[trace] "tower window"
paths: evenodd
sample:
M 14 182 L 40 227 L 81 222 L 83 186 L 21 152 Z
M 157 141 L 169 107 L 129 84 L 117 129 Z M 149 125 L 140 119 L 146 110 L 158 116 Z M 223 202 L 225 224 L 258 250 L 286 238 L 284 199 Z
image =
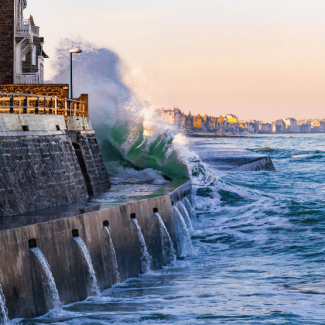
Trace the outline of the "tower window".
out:
M 36 65 L 36 47 L 34 46 L 32 54 L 32 65 Z

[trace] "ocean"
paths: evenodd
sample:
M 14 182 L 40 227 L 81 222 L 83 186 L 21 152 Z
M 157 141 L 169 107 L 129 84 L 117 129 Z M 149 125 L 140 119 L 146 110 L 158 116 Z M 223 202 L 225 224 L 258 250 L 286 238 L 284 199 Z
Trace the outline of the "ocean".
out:
M 296 135 L 263 135 L 244 138 L 188 139 L 189 152 L 202 152 L 201 148 L 206 148 L 205 156 L 215 148 L 240 148 L 272 157 L 277 172 L 242 172 L 220 171 L 213 168 L 213 161 L 208 164 L 199 163 L 200 168 L 194 168 L 193 156 L 188 164 L 193 169 L 192 176 L 196 216 L 192 221 L 194 229 L 191 234 L 193 250 L 187 257 L 162 270 L 151 272 L 129 280 L 84 301 L 64 306 L 60 313 L 50 313 L 46 316 L 31 320 L 16 320 L 12 323 L 31 324 L 123 324 L 127 323 L 156 324 L 325 324 L 325 203 L 324 199 L 325 185 L 325 134 L 300 134 Z

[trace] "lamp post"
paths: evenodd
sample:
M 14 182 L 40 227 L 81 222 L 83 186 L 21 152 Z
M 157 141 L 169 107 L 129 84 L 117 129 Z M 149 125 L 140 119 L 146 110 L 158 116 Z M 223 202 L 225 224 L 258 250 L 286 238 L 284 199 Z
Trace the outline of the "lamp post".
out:
M 76 49 L 73 49 L 69 51 L 70 53 L 70 98 L 72 101 L 73 97 L 73 82 L 72 75 L 73 77 L 72 72 L 72 54 L 75 53 L 82 53 L 82 50 L 78 48 L 74 48 Z

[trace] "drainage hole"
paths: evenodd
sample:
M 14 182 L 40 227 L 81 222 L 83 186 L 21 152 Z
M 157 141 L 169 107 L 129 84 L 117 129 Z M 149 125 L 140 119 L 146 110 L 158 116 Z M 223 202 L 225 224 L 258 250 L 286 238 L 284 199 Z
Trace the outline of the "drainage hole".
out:
M 79 230 L 77 229 L 73 229 L 72 231 L 72 235 L 75 239 L 75 237 L 79 237 Z
M 28 240 L 29 249 L 36 248 L 37 246 L 37 241 L 34 237 L 33 239 Z

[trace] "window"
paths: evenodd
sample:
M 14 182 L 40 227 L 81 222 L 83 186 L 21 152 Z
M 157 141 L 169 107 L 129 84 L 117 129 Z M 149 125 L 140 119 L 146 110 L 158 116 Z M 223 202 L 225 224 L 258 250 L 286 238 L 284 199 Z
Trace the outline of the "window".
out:
M 32 65 L 36 65 L 36 47 L 34 46 L 32 53 Z

